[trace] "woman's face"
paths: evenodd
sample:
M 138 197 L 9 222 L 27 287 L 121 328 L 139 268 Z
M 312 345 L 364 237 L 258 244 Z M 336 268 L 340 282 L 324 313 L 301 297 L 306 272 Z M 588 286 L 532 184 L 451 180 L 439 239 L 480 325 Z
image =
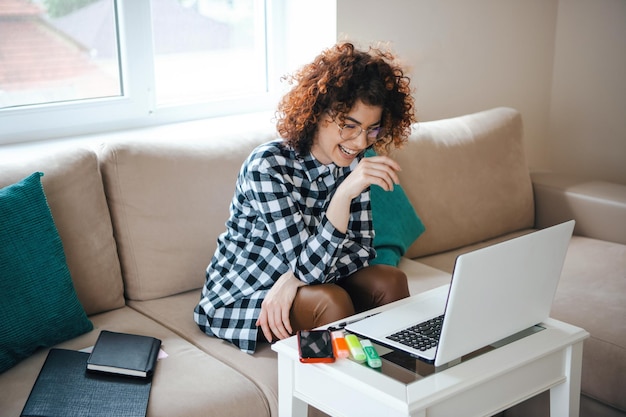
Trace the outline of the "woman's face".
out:
M 323 117 L 319 124 L 311 149 L 313 156 L 321 163 L 326 165 L 332 163 L 342 167 L 349 166 L 355 158 L 373 143 L 378 129 L 381 125 L 382 107 L 366 105 L 358 99 L 351 110 L 346 114 L 344 123 L 339 120 L 333 121 L 330 115 Z M 355 137 L 351 139 L 343 139 L 340 126 L 345 126 L 343 136 L 350 137 L 361 129 L 363 130 Z

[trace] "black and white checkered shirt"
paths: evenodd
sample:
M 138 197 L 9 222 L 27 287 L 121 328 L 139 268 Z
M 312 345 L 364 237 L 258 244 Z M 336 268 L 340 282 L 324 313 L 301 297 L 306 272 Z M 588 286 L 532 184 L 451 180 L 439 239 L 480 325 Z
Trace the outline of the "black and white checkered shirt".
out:
M 335 282 L 366 266 L 374 256 L 372 222 L 369 191 L 363 193 L 352 201 L 350 218 L 346 235 L 335 228 L 325 215 L 329 203 L 337 187 L 358 164 L 357 159 L 348 167 L 321 164 L 311 154 L 302 156 L 278 140 L 260 146 L 254 150 L 242 166 L 237 181 L 226 230 L 218 239 L 218 246 L 207 271 L 207 277 L 200 301 L 194 311 L 194 319 L 205 333 L 228 340 L 245 352 L 254 353 L 256 346 L 257 332 L 256 321 L 260 313 L 262 302 L 268 291 L 283 274 L 291 269 L 298 279 L 309 284 Z

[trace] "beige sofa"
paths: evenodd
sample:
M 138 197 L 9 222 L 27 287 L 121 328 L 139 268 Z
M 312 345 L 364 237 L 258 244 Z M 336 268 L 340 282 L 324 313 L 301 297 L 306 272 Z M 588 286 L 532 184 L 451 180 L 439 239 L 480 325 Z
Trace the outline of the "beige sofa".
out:
M 42 182 L 66 253 L 67 261 L 78 296 L 95 329 L 57 346 L 78 350 L 93 345 L 101 329 L 151 335 L 160 338 L 168 357 L 158 362 L 148 408 L 148 416 L 277 416 L 277 367 L 275 354 L 267 345 L 252 356 L 201 332 L 191 318 L 219 232 L 223 231 L 237 171 L 252 147 L 275 136 L 270 127 L 217 135 L 200 133 L 201 139 L 155 138 L 149 130 L 135 132 L 136 138 L 108 141 L 100 146 L 69 147 L 51 153 L 50 146 L 10 147 L 0 148 L 0 188 L 17 181 L 35 171 L 45 172 Z M 579 182 L 545 173 L 531 177 L 524 156 L 521 115 L 513 109 L 499 108 L 461 117 L 417 124 L 409 144 L 394 156 L 402 164 L 401 183 L 427 228 L 399 264 L 408 273 L 412 294 L 448 283 L 455 258 L 459 253 L 573 217 L 578 220 L 552 313 L 554 317 L 585 328 L 592 335 L 584 344 L 581 415 L 626 415 L 626 301 L 626 186 L 595 182 Z M 0 416 L 18 416 L 48 352 L 43 349 L 0 375 Z M 545 401 L 532 400 L 507 411 L 507 415 L 541 415 L 527 410 L 545 407 Z M 431 267 L 427 276 L 416 272 L 417 261 Z

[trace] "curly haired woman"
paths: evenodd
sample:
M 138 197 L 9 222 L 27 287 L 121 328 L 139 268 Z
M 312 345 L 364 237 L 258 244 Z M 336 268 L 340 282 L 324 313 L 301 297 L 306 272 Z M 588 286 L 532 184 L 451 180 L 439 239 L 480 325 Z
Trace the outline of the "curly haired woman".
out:
M 298 330 L 311 329 L 408 296 L 407 277 L 400 269 L 387 265 L 368 265 L 375 256 L 369 188 L 374 184 L 391 191 L 398 180 L 399 165 L 385 154 L 406 142 L 415 118 L 409 81 L 391 53 L 374 48 L 362 52 L 349 43 L 341 43 L 323 52 L 289 79 L 294 85 L 279 103 L 277 129 L 282 138 L 257 147 L 242 165 L 237 181 L 226 230 L 218 239 L 218 246 L 207 271 L 207 276 L 201 299 L 194 312 L 194 319 L 205 333 L 230 341 L 244 351 L 254 353 L 258 342 L 270 342 L 291 336 Z M 365 158 L 364 151 L 373 147 L 379 155 Z

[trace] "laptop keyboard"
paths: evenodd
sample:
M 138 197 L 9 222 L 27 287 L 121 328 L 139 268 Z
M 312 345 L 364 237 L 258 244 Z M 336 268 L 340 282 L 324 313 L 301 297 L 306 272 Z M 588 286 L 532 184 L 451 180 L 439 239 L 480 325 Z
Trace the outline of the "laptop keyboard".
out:
M 437 346 L 441 332 L 442 325 L 444 316 L 442 315 L 387 336 L 387 338 L 391 340 L 421 351 L 425 351 L 429 349 Z

